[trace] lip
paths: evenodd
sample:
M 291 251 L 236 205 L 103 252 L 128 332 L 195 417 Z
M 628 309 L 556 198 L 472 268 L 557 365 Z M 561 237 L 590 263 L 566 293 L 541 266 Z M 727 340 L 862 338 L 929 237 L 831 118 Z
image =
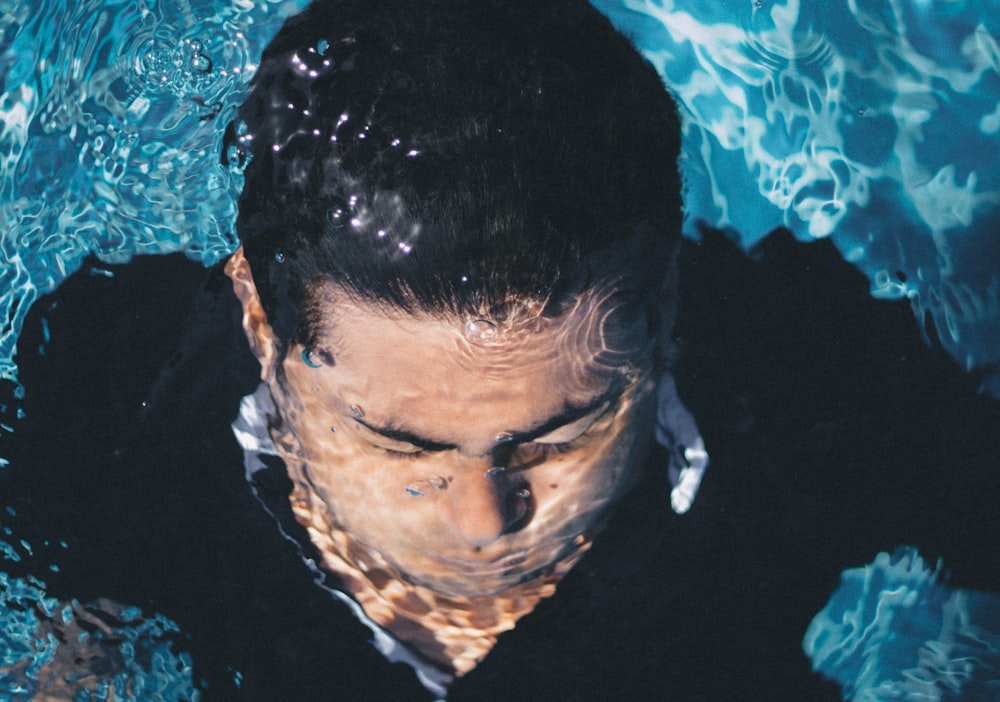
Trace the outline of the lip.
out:
M 437 564 L 457 574 L 473 575 L 482 577 L 499 576 L 505 575 L 527 563 L 531 554 L 528 550 L 521 550 L 488 560 L 480 560 L 437 555 L 432 558 Z

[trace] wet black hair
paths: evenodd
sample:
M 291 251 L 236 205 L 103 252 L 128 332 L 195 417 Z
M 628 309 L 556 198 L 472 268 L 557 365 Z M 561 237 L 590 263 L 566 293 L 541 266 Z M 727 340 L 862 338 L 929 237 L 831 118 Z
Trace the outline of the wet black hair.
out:
M 501 315 L 512 299 L 546 300 L 552 310 L 584 289 L 609 282 L 641 295 L 653 308 L 660 305 L 681 228 L 681 198 L 677 165 L 680 131 L 676 108 L 656 72 L 595 8 L 581 0 L 330 0 L 316 3 L 287 21 L 264 52 L 249 95 L 228 131 L 224 160 L 247 159 L 237 230 L 265 311 L 279 341 L 313 344 L 322 321 L 317 309 L 317 283 L 333 281 L 358 298 L 409 310 Z

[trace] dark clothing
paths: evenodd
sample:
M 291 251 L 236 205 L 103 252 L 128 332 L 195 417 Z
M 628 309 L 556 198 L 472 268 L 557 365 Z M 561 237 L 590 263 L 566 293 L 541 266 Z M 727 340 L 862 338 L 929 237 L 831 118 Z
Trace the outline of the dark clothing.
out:
M 932 563 L 941 556 L 955 587 L 1000 591 L 1000 476 L 1000 404 L 974 392 L 974 385 L 942 352 L 925 346 L 907 305 L 871 300 L 864 277 L 842 261 L 828 241 L 804 246 L 779 232 L 748 259 L 717 233 L 683 247 L 677 384 L 707 444 L 712 461 L 690 513 L 672 514 L 666 470 L 651 468 L 622 504 L 607 530 L 551 597 L 510 631 L 477 669 L 454 684 L 448 700 L 838 700 L 838 688 L 811 673 L 800 642 L 810 619 L 823 607 L 844 568 L 859 566 L 903 543 L 916 546 Z M 54 596 L 84 601 L 104 597 L 166 615 L 180 625 L 207 700 L 428 700 L 409 667 L 389 663 L 367 643 L 371 633 L 312 580 L 312 574 L 252 494 L 230 426 L 242 396 L 256 389 L 259 373 L 240 328 L 240 309 L 223 274 L 173 256 L 138 259 L 109 277 L 84 270 L 34 307 L 21 337 L 19 363 L 27 396 L 20 403 L 26 415 L 0 445 L 11 465 L 0 472 L 0 503 L 14 506 L 13 533 L 34 545 L 35 561 L 10 565 L 38 573 Z M 290 486 L 276 465 L 259 488 L 280 503 Z

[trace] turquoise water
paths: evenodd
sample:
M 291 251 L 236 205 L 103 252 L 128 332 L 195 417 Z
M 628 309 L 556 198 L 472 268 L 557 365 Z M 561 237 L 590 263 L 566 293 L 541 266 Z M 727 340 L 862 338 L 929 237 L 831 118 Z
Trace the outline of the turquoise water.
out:
M 1000 1 L 844 0 L 823 3 L 711 0 L 594 0 L 634 40 L 677 94 L 685 120 L 684 172 L 688 235 L 696 237 L 700 222 L 729 229 L 748 250 L 775 226 L 788 226 L 800 239 L 831 237 L 845 257 L 868 276 L 875 296 L 910 299 L 916 316 L 966 368 L 977 371 L 1000 361 L 1000 159 Z M 29 305 L 72 273 L 90 252 L 109 262 L 125 262 L 133 255 L 181 251 L 208 265 L 223 259 L 237 245 L 232 230 L 241 175 L 220 165 L 222 130 L 232 117 L 262 48 L 283 19 L 305 2 L 138 2 L 134 0 L 0 0 L 0 377 L 16 378 L 15 343 Z M 860 621 L 865 611 L 882 627 L 886 607 L 867 609 L 901 587 L 896 562 L 881 558 L 866 570 L 846 572 L 843 588 L 814 622 L 805 645 L 815 664 L 863 700 L 884 684 L 910 680 L 949 645 L 948 621 L 973 622 L 998 604 L 987 595 L 949 591 L 921 566 L 908 569 L 936 606 L 905 609 L 938 647 L 897 637 L 892 655 L 850 637 L 845 621 Z M 0 693 L 27 696 L 60 647 L 46 633 L 56 626 L 79 628 L 80 613 L 103 605 L 51 602 L 41 580 L 1 576 Z M 110 699 L 125 679 L 148 688 L 140 699 L 177 699 L 192 694 L 189 662 L 171 652 L 172 623 L 111 602 L 103 607 L 115 617 L 121 669 L 94 682 L 95 699 Z M 923 683 L 925 699 L 951 699 L 997 666 L 996 618 L 975 625 L 980 646 L 960 650 L 968 670 L 939 665 Z M 4 559 L 32 546 L 2 544 Z M 86 645 L 103 646 L 98 628 Z M 1000 380 L 983 380 L 998 395 Z M 137 646 L 150 655 L 128 657 Z
M 145 618 L 139 609 L 104 600 L 83 604 L 77 601 L 60 601 L 46 594 L 44 584 L 36 578 L 16 578 L 0 571 L 0 699 L 11 702 L 34 699 L 42 689 L 49 699 L 62 699 L 92 702 L 108 702 L 125 699 L 149 701 L 184 700 L 198 701 L 200 695 L 193 682 L 190 656 L 174 651 L 174 643 L 182 636 L 177 626 L 160 614 Z M 21 557 L 13 546 L 1 544 L 5 560 L 17 560 Z M 30 551 L 30 545 L 22 542 L 20 547 Z
M 993 236 L 1000 218 L 1000 66 L 1000 1 L 988 0 L 801 3 L 756 1 L 595 0 L 595 4 L 633 38 L 675 91 L 686 119 L 684 161 L 688 235 L 697 236 L 698 222 L 729 228 L 747 249 L 777 225 L 789 226 L 800 238 L 832 236 L 845 257 L 868 275 L 875 296 L 911 299 L 918 320 L 931 320 L 943 344 L 969 370 L 1000 362 L 1000 248 Z M 104 0 L 3 0 L 0 4 L 0 309 L 0 375 L 13 379 L 17 335 L 29 305 L 75 270 L 87 252 L 118 263 L 133 255 L 180 251 L 211 265 L 235 248 L 232 225 L 241 178 L 219 164 L 222 128 L 232 116 L 261 49 L 283 18 L 304 5 L 303 0 L 226 4 L 209 0 L 169 3 Z
M 931 319 L 943 344 L 968 370 L 1000 361 L 1000 212 L 1000 55 L 1000 4 L 995 0 L 836 0 L 832 2 L 766 1 L 596 0 L 595 4 L 635 40 L 679 98 L 686 117 L 685 150 L 686 202 L 690 226 L 699 220 L 734 230 L 747 248 L 777 225 L 787 226 L 801 239 L 831 236 L 846 259 L 867 274 L 877 297 L 910 299 L 918 320 Z
M 971 701 L 1000 699 L 1000 603 L 996 595 L 948 588 L 939 582 L 939 571 L 929 566 L 914 550 L 905 548 L 892 555 L 882 552 L 869 566 L 843 571 L 840 585 L 824 608 L 812 621 L 802 645 L 815 668 L 841 683 L 846 698 L 859 702 L 879 702 L 884 700 Z

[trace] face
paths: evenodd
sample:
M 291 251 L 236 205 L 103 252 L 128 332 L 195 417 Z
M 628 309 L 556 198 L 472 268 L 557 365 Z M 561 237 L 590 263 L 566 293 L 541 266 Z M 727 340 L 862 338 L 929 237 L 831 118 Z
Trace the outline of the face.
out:
M 540 574 L 587 542 L 606 508 L 618 497 L 639 465 L 651 431 L 650 345 L 639 320 L 625 329 L 613 295 L 589 293 L 558 317 L 546 318 L 527 308 L 510 324 L 409 314 L 354 300 L 331 286 L 324 296 L 326 328 L 316 349 L 291 348 L 282 362 L 282 373 L 267 374 L 283 423 L 283 453 L 294 481 L 299 475 L 299 519 L 303 502 L 352 540 L 354 559 L 389 563 L 405 579 L 449 596 L 494 595 Z

